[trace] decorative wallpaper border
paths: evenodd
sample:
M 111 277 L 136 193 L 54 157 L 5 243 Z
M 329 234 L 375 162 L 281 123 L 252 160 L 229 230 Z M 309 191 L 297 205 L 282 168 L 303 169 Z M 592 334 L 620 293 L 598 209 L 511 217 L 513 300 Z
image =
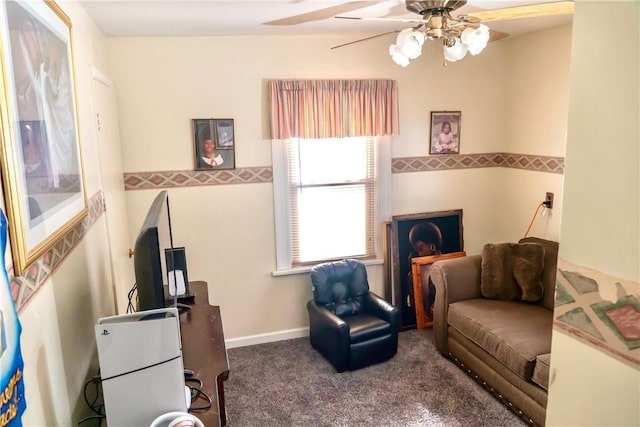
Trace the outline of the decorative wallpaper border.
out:
M 564 173 L 564 158 L 556 157 L 502 153 L 486 153 L 482 154 L 444 155 L 418 157 L 396 158 L 392 160 L 392 173 L 404 173 L 494 167 L 505 167 L 560 174 Z M 89 199 L 89 212 L 86 218 L 69 232 L 61 241 L 43 255 L 21 276 L 13 276 L 10 268 L 11 293 L 16 309 L 20 312 L 67 256 L 73 250 L 103 213 L 105 209 L 102 192 L 100 191 Z M 213 171 L 170 171 L 125 173 L 124 177 L 125 191 L 135 190 L 214 185 L 262 183 L 272 182 L 272 167 L 265 166 Z
M 616 278 L 593 270 L 570 263 L 559 258 L 556 280 L 556 295 L 554 311 L 554 328 L 629 365 L 640 371 L 640 283 Z
M 135 190 L 180 187 L 234 184 L 265 183 L 272 181 L 272 171 L 271 167 L 250 167 L 230 170 L 202 171 L 173 171 L 143 172 L 125 173 L 124 178 L 125 190 Z
M 503 153 L 485 153 L 483 154 L 451 155 L 442 155 L 419 157 L 396 158 L 392 160 L 392 173 L 422 172 L 493 167 L 504 167 L 560 174 L 564 174 L 564 158 L 532 155 Z M 124 174 L 125 191 L 137 190 L 197 186 L 204 186 L 234 184 L 267 183 L 272 182 L 272 171 L 271 166 L 212 171 L 175 171 L 133 172 Z
M 78 244 L 97 220 L 102 216 L 105 210 L 104 199 L 101 190 L 89 199 L 88 215 L 77 225 L 72 229 L 53 247 L 47 251 L 25 271 L 23 276 L 13 276 L 13 268 L 9 269 L 11 297 L 14 302 L 18 312 L 25 308 L 27 304 L 31 299 L 42 287 L 45 282 L 61 264 L 64 260 Z
M 392 162 L 392 173 L 402 173 L 435 171 L 493 167 L 503 167 L 562 174 L 564 173 L 564 158 L 560 157 L 504 153 L 483 153 L 479 154 L 445 155 L 437 155 L 418 157 L 394 158 Z

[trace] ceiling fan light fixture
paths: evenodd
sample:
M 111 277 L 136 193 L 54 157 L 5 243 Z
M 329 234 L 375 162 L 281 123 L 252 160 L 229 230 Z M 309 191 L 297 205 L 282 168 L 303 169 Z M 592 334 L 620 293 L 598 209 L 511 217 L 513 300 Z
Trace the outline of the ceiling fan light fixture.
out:
M 468 0 L 392 0 L 397 3 L 404 2 L 407 10 L 421 16 L 421 19 L 363 18 L 336 16 L 336 18 L 382 20 L 414 23 L 413 27 L 400 31 L 395 44 L 389 46 L 389 53 L 396 63 L 405 67 L 414 59 L 421 55 L 422 46 L 426 40 L 442 41 L 446 61 L 453 62 L 460 60 L 469 52 L 473 55 L 477 55 L 485 49 L 490 40 L 497 41 L 509 35 L 492 29 L 479 23 L 520 18 L 569 14 L 574 12 L 574 0 L 564 1 L 555 0 L 545 3 L 534 2 L 535 4 L 494 9 L 454 16 L 451 14 L 466 4 Z M 335 47 L 340 47 L 392 33 L 397 31 L 388 32 Z M 351 5 L 368 2 L 346 2 Z
M 396 44 L 400 46 L 403 46 L 412 36 L 413 29 L 411 28 L 407 28 L 399 32 L 396 38 Z
M 455 43 L 451 46 L 444 45 L 444 57 L 447 62 L 455 62 L 462 59 L 467 54 L 468 48 L 461 40 L 456 38 Z
M 392 45 L 389 50 L 390 54 L 393 58 L 399 54 L 406 58 L 407 62 L 410 59 L 414 59 L 420 56 L 425 39 L 425 34 L 419 31 L 416 31 L 411 28 L 407 28 L 399 33 L 396 39 L 396 44 Z M 395 62 L 401 65 L 405 63 L 405 59 L 399 58 L 398 60 L 394 59 Z
M 445 60 L 449 62 L 455 62 L 462 59 L 469 52 L 474 55 L 479 54 L 486 47 L 490 37 L 489 28 L 484 25 L 480 25 L 476 28 L 467 26 L 468 24 L 478 20 L 464 15 L 458 18 L 453 18 L 448 9 L 444 8 L 428 8 L 424 15 L 423 24 L 419 27 L 410 28 L 400 31 L 396 39 L 396 44 L 389 47 L 389 53 L 395 62 L 404 67 L 409 66 L 410 60 L 421 56 L 422 46 L 426 40 L 442 40 L 443 44 Z M 432 4 L 426 2 L 420 4 L 426 7 Z
M 402 46 L 401 51 L 403 55 L 410 59 L 414 59 L 418 58 L 421 54 L 421 46 L 419 46 L 416 42 L 412 41 L 406 43 Z
M 458 39 L 459 38 L 453 37 L 449 37 L 444 39 L 443 43 L 445 47 L 453 47 L 456 43 Z
M 462 43 L 467 47 L 469 52 L 473 55 L 476 55 L 483 51 L 489 42 L 490 36 L 489 28 L 486 26 L 481 24 L 477 29 L 470 28 L 466 28 L 461 34 L 460 38 Z
M 481 22 L 480 21 L 480 19 L 467 15 L 460 15 L 458 16 L 457 16 L 456 20 L 461 23 L 473 24 Z
M 398 45 L 394 44 L 392 44 L 389 48 L 389 53 L 391 57 L 396 64 L 401 66 L 404 67 L 408 66 L 410 62 L 408 58 L 403 54 Z
M 401 48 L 403 54 L 410 59 L 414 59 L 418 58 L 421 54 L 422 50 L 422 46 L 424 42 L 424 36 L 422 33 L 416 32 L 412 38 L 407 40 Z
M 445 18 L 444 20 L 442 15 L 432 15 L 428 21 L 426 25 L 430 28 L 433 29 L 441 29 L 445 28 L 447 20 L 446 22 Z
M 441 29 L 428 28 L 430 29 L 426 29 L 426 34 L 430 41 L 431 40 L 437 40 L 441 39 L 444 35 L 444 31 Z

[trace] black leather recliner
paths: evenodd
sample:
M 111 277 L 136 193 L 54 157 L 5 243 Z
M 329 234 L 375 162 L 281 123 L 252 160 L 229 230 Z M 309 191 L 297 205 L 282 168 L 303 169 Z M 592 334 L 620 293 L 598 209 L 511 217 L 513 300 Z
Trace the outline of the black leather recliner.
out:
M 312 347 L 320 352 L 335 368 L 338 372 L 357 369 L 387 360 L 393 357 L 397 351 L 398 335 L 400 323 L 400 311 L 375 294 L 369 291 L 366 269 L 363 263 L 353 258 L 340 261 L 320 264 L 313 267 L 310 274 L 314 298 L 308 302 L 307 307 L 309 316 L 310 340 Z

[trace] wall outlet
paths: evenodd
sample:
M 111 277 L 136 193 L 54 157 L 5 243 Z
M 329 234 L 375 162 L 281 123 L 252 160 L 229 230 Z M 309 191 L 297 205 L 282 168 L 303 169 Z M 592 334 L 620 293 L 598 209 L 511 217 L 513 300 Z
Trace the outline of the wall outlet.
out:
M 551 192 L 547 192 L 546 195 L 544 204 L 546 208 L 551 209 L 553 209 L 554 195 L 555 194 Z

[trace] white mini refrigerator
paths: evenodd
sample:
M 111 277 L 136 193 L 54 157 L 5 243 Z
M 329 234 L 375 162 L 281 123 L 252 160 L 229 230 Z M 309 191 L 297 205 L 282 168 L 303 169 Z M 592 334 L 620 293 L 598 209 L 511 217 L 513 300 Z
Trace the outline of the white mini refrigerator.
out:
M 184 369 L 181 348 L 179 314 L 176 308 L 149 310 L 130 314 L 100 318 L 95 328 L 100 367 L 100 373 L 108 427 L 149 426 L 156 417 L 165 413 L 175 411 L 187 412 L 189 397 L 185 387 Z

